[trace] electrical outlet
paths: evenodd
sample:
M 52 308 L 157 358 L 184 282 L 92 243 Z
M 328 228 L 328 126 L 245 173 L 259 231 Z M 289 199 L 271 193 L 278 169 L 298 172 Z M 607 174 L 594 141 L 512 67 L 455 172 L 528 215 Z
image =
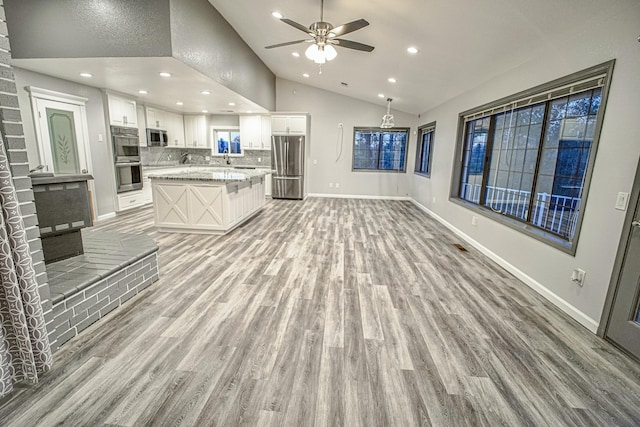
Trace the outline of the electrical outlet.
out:
M 99 133 L 98 136 L 98 142 L 104 142 L 104 139 L 103 134 Z
M 472 226 L 477 226 L 477 218 L 476 216 L 472 216 L 471 222 Z
M 333 183 L 330 182 L 329 185 L 330 188 L 333 188 Z
M 436 196 L 432 197 L 432 203 L 434 203 L 435 205 L 436 201 L 436 197 L 434 197 Z
M 257 160 L 260 164 L 262 162 L 262 158 L 259 157 Z
M 339 182 L 338 184 L 337 182 L 335 185 L 335 188 L 339 188 L 340 186 Z
M 205 160 L 208 161 L 212 160 L 211 159 L 211 157 L 209 156 L 205 156 Z
M 572 273 L 571 278 L 572 282 L 582 287 L 584 284 L 586 273 L 584 270 L 580 269 L 574 269 Z
M 623 192 L 618 192 L 615 205 L 615 209 L 623 211 L 625 211 L 627 208 L 629 193 Z
M 317 164 L 317 160 L 315 158 L 313 161 L 314 166 L 315 165 Z

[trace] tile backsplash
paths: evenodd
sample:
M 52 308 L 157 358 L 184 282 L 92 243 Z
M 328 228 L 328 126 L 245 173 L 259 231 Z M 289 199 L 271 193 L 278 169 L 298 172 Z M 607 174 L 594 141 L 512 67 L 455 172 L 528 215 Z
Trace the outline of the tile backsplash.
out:
M 166 166 L 182 164 L 209 164 L 213 165 L 226 166 L 226 163 L 222 156 L 213 156 L 210 149 L 194 148 L 164 147 L 140 147 L 141 158 L 143 166 Z M 235 156 L 230 158 L 231 165 L 253 166 L 260 167 L 270 167 L 271 163 L 271 150 L 245 150 L 242 156 Z

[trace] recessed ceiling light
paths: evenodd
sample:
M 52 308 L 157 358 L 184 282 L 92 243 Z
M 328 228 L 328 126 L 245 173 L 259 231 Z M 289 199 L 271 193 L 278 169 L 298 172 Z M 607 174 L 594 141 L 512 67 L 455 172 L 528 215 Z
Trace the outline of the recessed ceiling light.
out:
M 386 96 L 384 94 L 380 93 L 378 95 L 379 98 L 383 98 Z
M 202 92 L 201 90 L 201 94 L 206 95 L 210 95 L 211 92 L 207 90 L 203 90 Z
M 208 113 L 208 110 L 204 109 L 203 108 L 202 113 Z
M 231 106 L 235 106 L 236 105 L 235 102 L 229 102 L 228 105 Z
M 415 54 L 418 53 L 418 49 L 414 47 L 408 47 L 407 50 L 407 52 L 411 54 Z
M 297 52 L 292 52 L 292 56 L 296 57 L 296 58 L 300 57 L 300 54 Z
M 276 11 L 274 11 L 273 13 L 272 11 L 272 16 L 278 19 L 282 19 L 283 17 L 284 16 L 280 13 Z
M 177 100 L 176 105 L 181 106 L 184 104 L 182 103 L 184 102 L 178 101 Z
M 388 82 L 392 83 L 396 83 L 397 80 L 395 78 L 391 77 L 388 79 Z
M 141 94 L 146 94 L 149 92 L 146 90 L 139 90 L 138 93 Z
M 79 74 L 81 75 L 80 76 L 87 78 L 90 78 L 94 76 L 91 73 L 83 72 Z
M 303 77 L 308 78 L 311 76 L 307 73 L 305 73 L 304 72 Z
M 160 72 L 159 75 L 163 77 L 171 77 L 171 74 L 167 72 Z

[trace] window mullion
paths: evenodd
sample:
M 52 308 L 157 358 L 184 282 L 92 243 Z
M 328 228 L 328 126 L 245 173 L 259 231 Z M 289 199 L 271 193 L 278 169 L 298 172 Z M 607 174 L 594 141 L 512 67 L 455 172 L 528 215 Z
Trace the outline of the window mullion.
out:
M 487 137 L 487 141 L 485 149 L 485 155 L 483 172 L 483 176 L 479 201 L 479 205 L 485 206 L 486 189 L 487 185 L 488 178 L 490 165 L 490 158 L 492 151 L 494 137 L 495 123 L 496 116 L 492 115 L 490 118 L 490 122 Z
M 381 170 L 381 151 L 383 140 L 382 132 L 379 133 L 378 146 L 378 153 L 377 155 L 378 159 L 377 166 L 377 170 Z
M 531 191 L 528 211 L 527 216 L 524 220 L 528 223 L 531 223 L 532 216 L 532 212 L 536 209 L 535 203 L 537 194 L 536 191 L 538 178 L 542 155 L 544 141 L 546 136 L 548 121 L 550 113 L 550 105 L 551 101 L 547 101 L 545 104 L 545 108 L 544 115 L 538 148 L 537 153 L 536 165 L 535 165 Z

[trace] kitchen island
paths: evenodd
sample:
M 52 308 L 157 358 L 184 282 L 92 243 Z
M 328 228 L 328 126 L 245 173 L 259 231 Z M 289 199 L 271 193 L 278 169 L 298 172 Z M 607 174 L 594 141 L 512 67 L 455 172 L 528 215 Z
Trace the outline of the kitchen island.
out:
M 151 173 L 149 177 L 152 185 L 155 225 L 161 231 L 190 233 L 225 234 L 253 217 L 265 204 L 265 176 L 268 172 L 257 170 L 240 170 L 203 167 L 192 168 L 185 171 Z

